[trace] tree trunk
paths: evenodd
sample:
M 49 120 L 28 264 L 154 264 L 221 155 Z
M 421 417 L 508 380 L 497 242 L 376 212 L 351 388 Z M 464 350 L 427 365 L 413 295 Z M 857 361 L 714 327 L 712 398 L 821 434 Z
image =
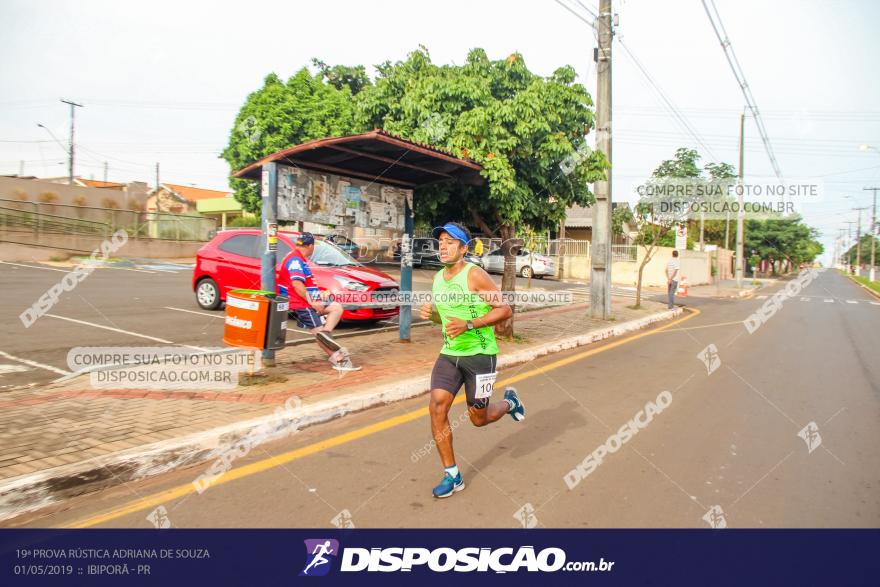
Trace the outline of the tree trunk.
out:
M 643 271 L 645 267 L 650 260 L 653 252 L 653 247 L 649 250 L 646 246 L 645 251 L 645 255 L 638 269 L 636 298 L 634 306 L 636 308 L 640 308 L 642 283 L 643 281 Z
M 515 236 L 515 230 L 513 226 L 504 223 L 500 228 L 500 233 L 502 240 L 501 248 L 504 260 L 504 269 L 501 287 L 502 292 L 515 292 L 516 264 L 516 258 L 513 252 L 517 248 L 517 244 L 513 240 Z M 513 337 L 514 314 L 510 318 L 496 325 L 495 330 L 496 334 L 500 337 L 509 339 Z M 514 304 L 511 304 L 511 308 L 515 310 Z

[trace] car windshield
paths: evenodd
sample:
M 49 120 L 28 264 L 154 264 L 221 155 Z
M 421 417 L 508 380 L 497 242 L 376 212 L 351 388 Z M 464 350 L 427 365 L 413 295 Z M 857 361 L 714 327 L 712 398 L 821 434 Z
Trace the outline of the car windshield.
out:
M 323 266 L 336 266 L 361 265 L 357 261 L 337 246 L 329 242 L 322 240 L 316 240 L 316 244 L 314 252 L 310 259 L 313 263 Z

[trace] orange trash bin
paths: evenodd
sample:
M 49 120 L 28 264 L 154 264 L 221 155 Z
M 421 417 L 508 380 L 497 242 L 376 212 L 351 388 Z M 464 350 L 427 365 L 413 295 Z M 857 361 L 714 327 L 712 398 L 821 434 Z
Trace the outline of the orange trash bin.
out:
M 232 290 L 227 294 L 225 323 L 223 341 L 225 345 L 265 350 L 267 323 L 269 312 L 270 300 L 266 295 L 275 295 L 271 292 L 256 290 Z

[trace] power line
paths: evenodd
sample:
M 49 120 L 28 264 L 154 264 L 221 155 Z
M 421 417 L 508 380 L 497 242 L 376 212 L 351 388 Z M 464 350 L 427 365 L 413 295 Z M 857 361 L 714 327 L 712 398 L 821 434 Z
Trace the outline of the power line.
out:
M 624 50 L 626 54 L 639 70 L 650 85 L 658 95 L 676 123 L 702 147 L 712 160 L 719 162 L 718 158 L 702 138 L 695 128 L 669 97 L 656 80 L 624 41 L 618 36 L 617 41 Z M 596 27 L 595 22 L 602 22 L 594 11 L 579 0 L 575 0 L 580 6 L 584 10 L 596 20 L 592 23 L 586 19 L 570 6 L 559 0 L 554 0 L 561 6 L 580 20 L 592 28 L 595 33 Z
M 746 79 L 743 71 L 733 50 L 732 44 L 724 28 L 723 23 L 713 0 L 701 0 L 714 31 L 724 51 L 727 60 L 746 101 L 747 106 L 754 118 L 767 154 L 777 178 L 781 181 L 782 175 L 756 102 Z M 715 14 L 714 19 L 709 7 L 710 3 Z

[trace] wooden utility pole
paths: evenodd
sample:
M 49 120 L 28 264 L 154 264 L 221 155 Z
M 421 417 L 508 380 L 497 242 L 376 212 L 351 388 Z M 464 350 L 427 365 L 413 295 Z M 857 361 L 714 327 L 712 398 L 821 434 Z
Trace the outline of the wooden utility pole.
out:
M 594 207 L 591 252 L 590 311 L 591 318 L 611 319 L 611 221 L 612 203 L 611 176 L 609 171 L 606 179 L 595 183 L 594 191 L 596 199 Z M 597 133 L 596 148 L 604 154 L 610 163 L 612 159 L 612 142 L 611 138 L 612 116 L 612 0 L 600 0 L 598 17 L 595 24 L 598 38 L 598 49 L 596 55 L 597 73 L 596 127 Z

